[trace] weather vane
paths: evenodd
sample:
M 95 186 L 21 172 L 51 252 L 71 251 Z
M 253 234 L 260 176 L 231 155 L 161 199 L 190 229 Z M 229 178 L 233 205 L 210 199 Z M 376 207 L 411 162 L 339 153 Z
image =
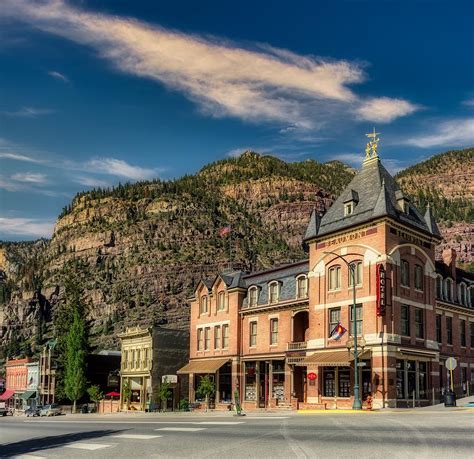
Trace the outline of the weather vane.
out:
M 366 154 L 365 160 L 368 160 L 378 158 L 377 147 L 378 149 L 378 142 L 381 140 L 377 137 L 380 133 L 375 132 L 375 128 L 374 128 L 372 133 L 366 134 L 366 136 L 370 139 L 366 146 L 365 152 Z

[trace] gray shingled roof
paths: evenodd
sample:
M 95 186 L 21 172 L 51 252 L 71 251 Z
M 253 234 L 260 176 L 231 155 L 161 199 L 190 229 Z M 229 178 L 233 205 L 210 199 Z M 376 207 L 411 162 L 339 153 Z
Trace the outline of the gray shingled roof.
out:
M 411 203 L 408 203 L 409 209 L 408 214 L 403 212 L 397 204 L 397 200 L 404 196 L 399 186 L 394 179 L 384 167 L 378 158 L 364 163 L 360 170 L 322 218 L 318 226 L 316 212 L 312 214 L 305 237 L 305 241 L 317 236 L 329 234 L 347 228 L 364 223 L 379 217 L 388 216 L 398 221 L 425 231 L 436 236 L 440 237 L 439 231 L 432 217 L 428 216 L 428 223 Z M 354 200 L 354 196 L 358 198 L 352 214 L 347 216 L 344 215 L 344 203 Z

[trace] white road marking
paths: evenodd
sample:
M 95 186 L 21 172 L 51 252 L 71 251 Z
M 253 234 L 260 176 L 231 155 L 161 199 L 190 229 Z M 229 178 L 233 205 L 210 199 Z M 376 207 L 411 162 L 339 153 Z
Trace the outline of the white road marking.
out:
M 194 424 L 205 425 L 231 425 L 244 424 L 244 422 L 238 422 L 214 421 L 203 421 L 201 422 L 197 422 Z
M 246 419 L 250 420 L 253 419 L 260 419 L 264 420 L 275 419 L 286 419 L 289 417 L 285 416 L 246 416 Z
M 121 434 L 117 435 L 111 435 L 111 437 L 115 438 L 134 439 L 147 440 L 155 438 L 159 438 L 162 436 L 160 435 L 152 435 L 134 434 Z
M 25 454 L 26 455 L 22 455 L 12 456 L 12 459 L 45 459 L 45 457 L 44 456 L 40 456 Z
M 112 445 L 105 444 L 89 443 L 80 442 L 76 442 L 64 446 L 64 447 L 69 448 L 77 449 L 92 450 L 96 450 L 106 448 L 112 446 Z
M 193 427 L 161 427 L 163 428 L 155 429 L 157 431 L 167 431 L 186 432 L 195 432 L 205 430 L 205 428 Z

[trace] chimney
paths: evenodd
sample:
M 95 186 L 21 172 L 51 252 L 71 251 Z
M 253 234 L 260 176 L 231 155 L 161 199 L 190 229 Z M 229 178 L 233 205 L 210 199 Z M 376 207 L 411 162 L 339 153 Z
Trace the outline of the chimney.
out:
M 456 258 L 457 254 L 455 250 L 451 248 L 447 248 L 443 250 L 442 255 L 443 262 L 450 268 L 452 278 L 456 280 Z

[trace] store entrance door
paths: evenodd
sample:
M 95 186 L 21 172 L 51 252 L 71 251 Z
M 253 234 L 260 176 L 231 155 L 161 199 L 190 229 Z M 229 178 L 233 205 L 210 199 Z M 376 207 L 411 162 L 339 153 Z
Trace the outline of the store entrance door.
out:
M 260 362 L 259 365 L 259 408 L 265 408 L 268 406 L 269 388 L 269 375 L 268 370 L 269 370 L 267 362 Z

